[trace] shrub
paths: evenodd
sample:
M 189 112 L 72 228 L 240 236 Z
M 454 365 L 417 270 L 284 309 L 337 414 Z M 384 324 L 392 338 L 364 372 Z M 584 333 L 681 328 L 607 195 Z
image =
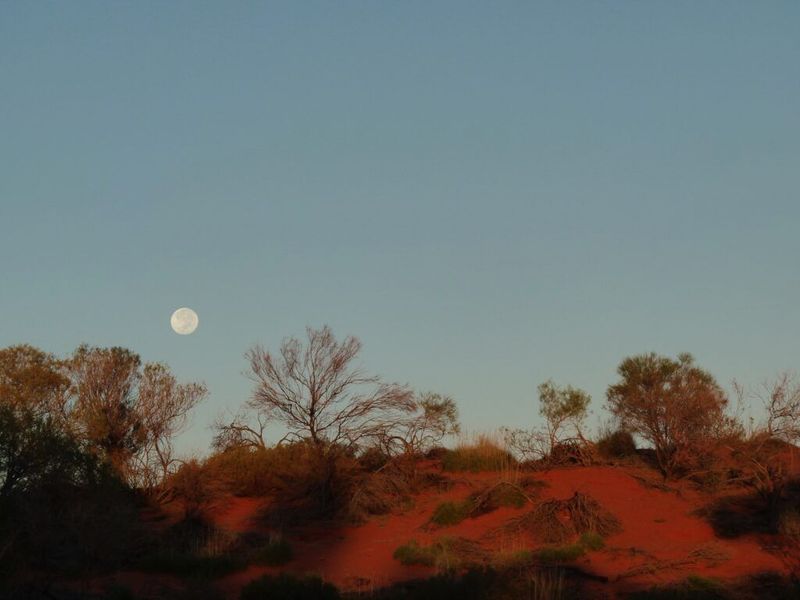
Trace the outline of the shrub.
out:
M 633 437 L 631 433 L 622 429 L 615 430 L 617 431 L 606 432 L 598 441 L 596 445 L 597 451 L 603 458 L 610 459 L 618 459 L 631 457 L 636 455 L 636 445 Z
M 336 587 L 315 576 L 295 577 L 284 573 L 276 576 L 266 575 L 247 584 L 241 591 L 239 600 L 339 600 L 340 594 Z
M 444 471 L 469 471 L 473 472 L 488 471 L 501 471 L 517 465 L 517 461 L 510 452 L 485 435 L 480 435 L 471 443 L 461 443 L 454 449 L 447 451 L 442 460 L 442 466 Z
M 283 565 L 288 562 L 293 558 L 293 551 L 291 546 L 287 540 L 282 536 L 277 534 L 271 534 L 267 544 L 257 549 L 254 553 L 253 557 L 254 561 L 260 564 L 275 566 Z

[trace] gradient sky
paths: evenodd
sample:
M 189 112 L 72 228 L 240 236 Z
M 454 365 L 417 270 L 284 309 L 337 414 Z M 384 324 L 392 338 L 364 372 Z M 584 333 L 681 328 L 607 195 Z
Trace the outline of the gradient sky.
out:
M 536 424 L 536 385 L 549 377 L 590 391 L 597 419 L 619 360 L 633 352 L 692 353 L 726 385 L 734 377 L 752 386 L 781 369 L 800 369 L 800 7 L 799 2 L 194 2 L 0 2 L 0 347 L 25 341 L 63 355 L 80 343 L 130 346 L 146 360 L 167 361 L 180 378 L 204 380 L 211 389 L 181 447 L 205 451 L 214 415 L 238 407 L 250 391 L 243 354 L 254 342 L 275 348 L 282 338 L 327 323 L 341 336 L 352 333 L 363 339 L 363 366 L 388 378 L 455 397 L 468 430 Z M 169 327 L 170 313 L 183 304 L 196 309 L 202 321 L 196 334 L 178 337 Z

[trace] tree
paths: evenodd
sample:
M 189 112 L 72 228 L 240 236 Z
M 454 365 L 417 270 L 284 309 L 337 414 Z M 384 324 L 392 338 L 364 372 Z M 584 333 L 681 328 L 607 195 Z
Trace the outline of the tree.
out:
M 725 430 L 727 398 L 713 376 L 695 365 L 693 357 L 689 354 L 681 354 L 675 359 L 651 353 L 625 358 L 618 367 L 619 381 L 608 388 L 607 395 L 608 407 L 624 428 L 653 444 L 659 468 L 666 479 L 690 469 L 693 462 L 707 445 L 717 439 L 721 431 Z
M 85 440 L 96 453 L 113 466 L 123 479 L 133 485 L 153 490 L 170 473 L 176 462 L 173 452 L 172 440 L 184 428 L 189 413 L 206 395 L 205 385 L 198 383 L 179 384 L 166 365 L 155 363 L 142 364 L 138 355 L 124 348 L 96 348 L 81 346 L 76 351 L 69 363 L 72 398 L 69 414 L 71 427 L 78 438 Z
M 505 436 L 507 444 L 523 457 L 539 459 L 549 458 L 560 445 L 571 442 L 585 444 L 581 429 L 587 414 L 591 398 L 585 391 L 570 386 L 558 387 L 551 379 L 537 386 L 540 404 L 539 413 L 545 420 L 545 428 L 523 429 L 505 429 Z
M 361 349 L 361 342 L 351 335 L 339 343 L 328 326 L 319 329 L 307 328 L 306 344 L 295 338 L 283 340 L 278 354 L 274 355 L 259 346 L 252 348 L 246 355 L 250 363 L 250 375 L 255 385 L 249 406 L 264 417 L 281 421 L 288 430 L 287 438 L 307 440 L 322 454 L 329 448 L 353 449 L 359 444 L 383 438 L 393 424 L 416 408 L 412 393 L 407 387 L 383 382 L 377 377 L 365 375 L 353 362 Z
M 63 363 L 50 354 L 29 345 L 25 344 L 13 346 L 0 350 L 0 403 L 15 409 L 28 409 L 40 414 L 60 412 L 70 382 L 63 372 Z

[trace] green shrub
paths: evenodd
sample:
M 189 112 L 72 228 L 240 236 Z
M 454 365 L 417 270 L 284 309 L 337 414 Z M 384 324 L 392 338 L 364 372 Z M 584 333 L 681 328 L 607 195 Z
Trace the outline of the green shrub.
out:
M 396 549 L 394 553 L 394 558 L 407 565 L 414 565 L 435 566 L 439 572 L 447 573 L 459 571 L 464 569 L 484 566 L 489 557 L 476 541 L 457 537 L 442 537 L 433 542 L 430 546 L 420 546 L 413 540 L 407 544 Z
M 580 544 L 549 547 L 540 549 L 537 553 L 537 557 L 544 563 L 558 563 L 571 562 L 578 559 L 585 554 L 585 548 Z
M 295 577 L 284 573 L 276 576 L 266 575 L 247 584 L 241 591 L 239 600 L 337 600 L 341 597 L 336 587 L 315 576 Z
M 267 544 L 259 548 L 254 552 L 253 559 L 256 563 L 261 564 L 275 566 L 282 565 L 290 561 L 293 557 L 293 551 L 291 546 L 287 540 L 279 535 L 271 535 Z
M 621 429 L 615 431 L 605 433 L 598 441 L 596 445 L 598 451 L 601 456 L 608 459 L 632 457 L 636 455 L 636 445 L 633 437 L 631 433 Z

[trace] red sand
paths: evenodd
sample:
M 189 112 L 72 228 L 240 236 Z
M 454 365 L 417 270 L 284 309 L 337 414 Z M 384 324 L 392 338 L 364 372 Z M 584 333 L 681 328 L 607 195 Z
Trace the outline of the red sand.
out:
M 594 586 L 607 597 L 615 597 L 615 592 L 678 581 L 691 574 L 730 580 L 765 571 L 788 573 L 797 566 L 800 555 L 793 550 L 781 550 L 772 536 L 747 535 L 732 539 L 718 539 L 709 523 L 695 513 L 714 499 L 693 490 L 687 484 L 673 485 L 672 492 L 644 485 L 637 477 L 659 484 L 657 475 L 646 469 L 606 467 L 585 467 L 553 470 L 532 475 L 548 484 L 541 492 L 541 498 L 567 499 L 576 491 L 589 494 L 621 521 L 623 531 L 608 538 L 604 550 L 589 553 L 575 564 L 582 570 L 608 579 L 608 583 L 599 583 Z M 242 586 L 265 573 L 282 571 L 316 574 L 344 589 L 370 590 L 403 580 L 425 577 L 433 573 L 431 568 L 403 566 L 392 557 L 395 548 L 413 539 L 424 545 L 443 535 L 463 537 L 478 541 L 488 549 L 510 551 L 534 547 L 531 540 L 498 533 L 509 519 L 525 513 L 530 507 L 519 509 L 504 508 L 474 519 L 468 519 L 453 527 L 431 529 L 428 525 L 432 512 L 441 501 L 463 499 L 470 493 L 498 480 L 500 473 L 448 474 L 455 485 L 445 492 L 430 491 L 416 497 L 413 508 L 402 514 L 376 517 L 359 526 L 318 523 L 297 527 L 283 532 L 292 545 L 296 558 L 282 568 L 252 566 L 217 581 L 216 585 L 230 598 L 237 598 Z M 210 516 L 217 526 L 238 533 L 253 532 L 268 533 L 268 529 L 257 521 L 258 513 L 267 506 L 265 500 L 249 498 L 229 498 L 215 505 Z M 165 578 L 121 573 L 120 581 L 138 590 L 145 584 L 165 583 Z M 701 558 L 689 559 L 693 552 Z

